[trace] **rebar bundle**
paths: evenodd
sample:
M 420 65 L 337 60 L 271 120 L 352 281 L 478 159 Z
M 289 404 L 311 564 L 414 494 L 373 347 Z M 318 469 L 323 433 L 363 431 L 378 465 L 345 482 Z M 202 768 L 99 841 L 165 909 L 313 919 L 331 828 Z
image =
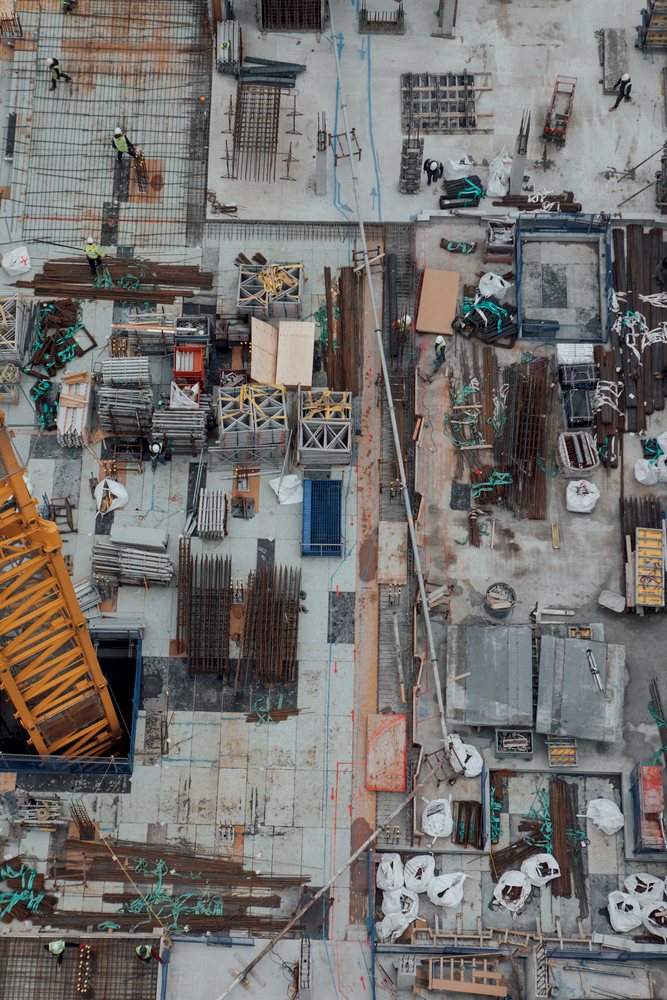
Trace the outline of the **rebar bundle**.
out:
M 247 686 L 251 675 L 254 684 L 291 683 L 296 679 L 299 602 L 301 571 L 281 566 L 261 569 L 249 576 L 243 635 L 237 671 L 236 689 L 242 673 Z
M 104 577 L 118 584 L 143 585 L 148 582 L 166 585 L 170 583 L 174 570 L 172 557 L 167 553 L 103 541 L 97 541 L 93 544 L 92 557 L 92 570 L 94 575 Z
M 498 437 L 495 452 L 496 461 L 509 471 L 512 477 L 511 487 L 508 493 L 508 505 L 518 517 L 541 520 L 546 517 L 546 466 L 548 390 L 549 371 L 547 360 L 541 359 L 528 364 L 514 364 L 504 371 L 502 381 L 509 385 L 506 407 L 507 417 L 502 435 Z
M 190 538 L 181 538 L 179 546 L 178 602 L 177 607 L 177 640 L 184 646 L 190 673 L 207 673 L 222 676 L 229 667 L 229 633 L 232 590 L 230 557 L 192 555 Z

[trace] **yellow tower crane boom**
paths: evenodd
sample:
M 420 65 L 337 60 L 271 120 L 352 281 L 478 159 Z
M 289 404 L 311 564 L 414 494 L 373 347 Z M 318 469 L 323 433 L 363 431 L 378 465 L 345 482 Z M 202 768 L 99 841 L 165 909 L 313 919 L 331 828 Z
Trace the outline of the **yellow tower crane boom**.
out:
M 29 742 L 40 755 L 56 754 L 71 757 L 96 756 L 114 751 L 123 733 L 83 615 L 65 565 L 57 525 L 38 516 L 36 500 L 30 496 L 2 414 L 0 410 L 0 689 L 6 693 Z

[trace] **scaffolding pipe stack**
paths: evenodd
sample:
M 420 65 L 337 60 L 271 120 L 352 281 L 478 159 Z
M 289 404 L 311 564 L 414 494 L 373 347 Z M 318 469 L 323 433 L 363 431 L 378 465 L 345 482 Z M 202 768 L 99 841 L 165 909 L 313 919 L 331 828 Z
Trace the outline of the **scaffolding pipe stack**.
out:
M 102 364 L 102 381 L 105 386 L 129 388 L 149 388 L 152 383 L 149 360 L 145 357 L 121 357 L 105 359 Z
M 167 585 L 171 582 L 174 570 L 172 557 L 167 552 L 151 551 L 135 546 L 125 545 L 104 541 L 96 541 L 93 546 L 92 559 L 92 571 L 95 576 L 103 577 L 112 584 L 144 585 L 148 583 Z
M 222 539 L 226 536 L 227 498 L 224 491 L 214 491 L 201 489 L 199 495 L 197 518 L 197 532 L 200 538 L 208 540 L 217 540 Z
M 198 407 L 183 409 L 171 408 L 154 411 L 152 423 L 152 435 L 155 440 L 168 439 L 172 453 L 196 455 L 207 444 L 207 416 L 210 412 L 210 396 L 202 396 Z
M 97 413 L 100 426 L 108 432 L 133 437 L 147 436 L 150 432 L 154 401 L 152 389 L 113 388 L 108 386 L 101 386 L 98 391 Z

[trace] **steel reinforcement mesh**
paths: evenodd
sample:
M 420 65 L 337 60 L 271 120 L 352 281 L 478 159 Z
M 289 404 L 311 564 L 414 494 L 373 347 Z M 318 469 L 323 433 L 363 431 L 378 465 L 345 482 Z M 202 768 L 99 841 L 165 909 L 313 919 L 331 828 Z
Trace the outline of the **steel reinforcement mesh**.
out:
M 206 0 L 107 0 L 102 4 L 88 0 L 79 0 L 75 13 L 64 17 L 55 1 L 47 5 L 33 0 L 17 0 L 25 37 L 15 48 L 12 72 L 10 106 L 17 112 L 11 209 L 24 238 L 79 243 L 89 235 L 108 244 L 142 247 L 192 245 L 201 242 L 204 216 L 211 62 L 211 49 Z M 145 192 L 139 190 L 135 169 L 128 156 L 119 164 L 111 142 L 114 126 L 120 126 L 145 157 L 149 183 Z M 46 59 L 56 56 L 73 82 L 63 82 L 51 93 Z

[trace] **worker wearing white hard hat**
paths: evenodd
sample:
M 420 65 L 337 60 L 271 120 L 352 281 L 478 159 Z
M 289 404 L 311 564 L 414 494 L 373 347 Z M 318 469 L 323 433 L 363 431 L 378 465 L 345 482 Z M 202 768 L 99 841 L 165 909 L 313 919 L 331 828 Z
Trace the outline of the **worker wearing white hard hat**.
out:
M 49 57 L 46 62 L 47 66 L 50 72 L 50 92 L 55 91 L 61 80 L 68 82 L 71 82 L 72 78 L 68 74 L 64 73 L 58 59 L 54 57 Z
M 105 254 L 101 247 L 97 245 L 92 237 L 88 237 L 84 245 L 84 252 L 87 258 L 93 277 L 97 277 L 102 267 L 102 260 Z
M 446 345 L 444 337 L 441 335 L 437 335 L 435 339 L 434 346 L 435 358 L 434 362 L 433 375 L 437 373 L 444 362 L 446 357 Z
M 134 158 L 136 157 L 136 148 L 127 137 L 119 126 L 115 126 L 112 143 L 117 152 L 117 158 L 120 162 L 124 153 Z
M 443 163 L 437 160 L 428 158 L 424 161 L 423 170 L 427 175 L 427 183 L 429 187 L 432 183 L 436 184 L 438 180 L 442 178 L 444 170 Z
M 615 103 L 609 110 L 610 112 L 614 112 L 622 101 L 629 102 L 631 101 L 631 96 L 632 84 L 630 74 L 625 71 L 613 87 L 614 92 L 618 89 L 618 95 Z

